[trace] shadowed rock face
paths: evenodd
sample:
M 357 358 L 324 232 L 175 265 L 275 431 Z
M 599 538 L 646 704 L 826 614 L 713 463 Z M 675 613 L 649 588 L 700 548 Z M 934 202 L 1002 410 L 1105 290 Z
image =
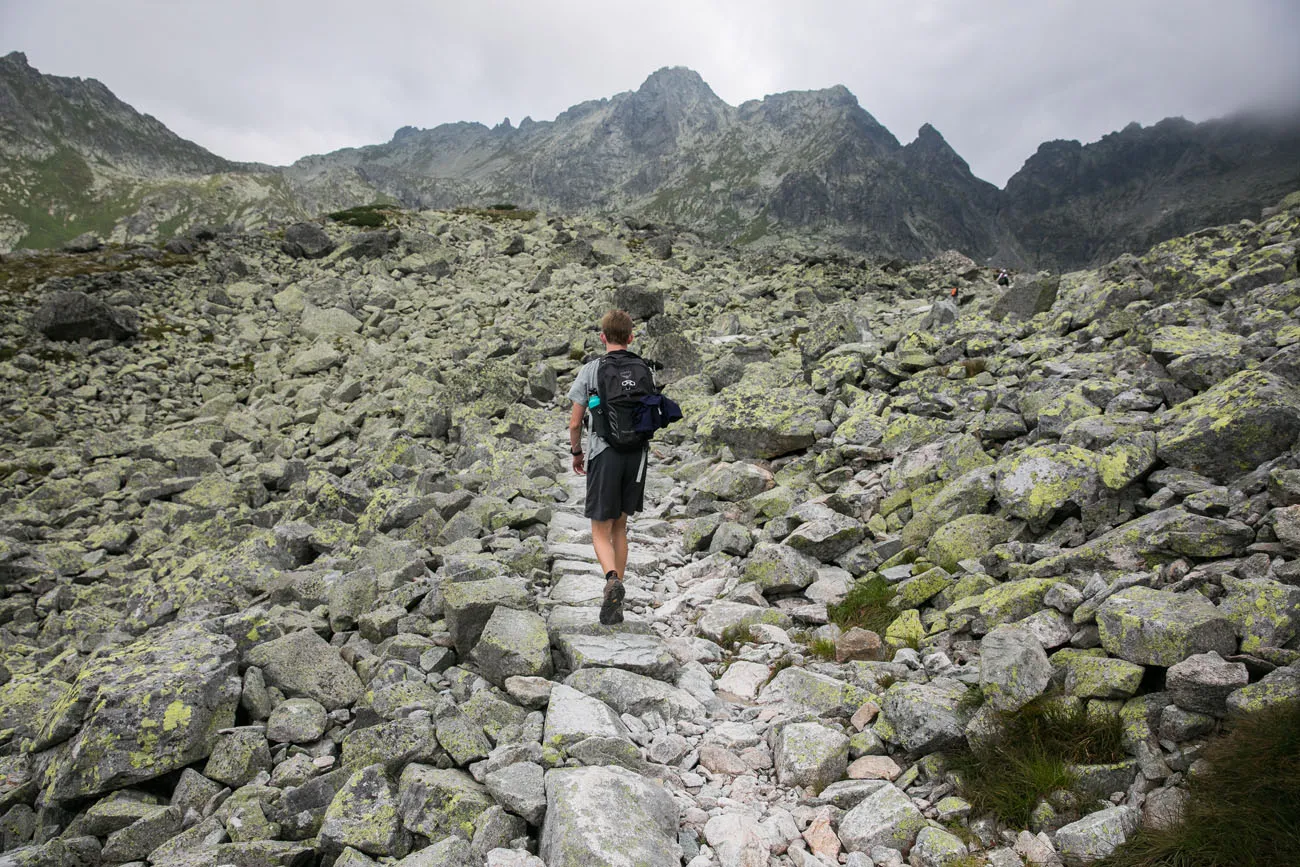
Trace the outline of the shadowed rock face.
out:
M 130 310 L 113 308 L 103 302 L 84 293 L 60 291 L 51 294 L 31 318 L 30 327 L 51 340 L 58 341 L 98 340 L 102 339 L 119 340 L 126 339 L 138 333 L 138 317 Z

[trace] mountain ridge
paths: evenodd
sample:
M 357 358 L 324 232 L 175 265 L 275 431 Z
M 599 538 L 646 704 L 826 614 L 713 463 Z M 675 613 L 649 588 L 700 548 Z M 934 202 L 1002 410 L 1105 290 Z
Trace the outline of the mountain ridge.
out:
M 297 219 L 376 200 L 432 209 L 506 201 L 543 210 L 618 215 L 677 224 L 724 242 L 831 245 L 869 254 L 917 259 L 954 247 L 979 260 L 1027 267 L 1070 268 L 1091 264 L 1209 224 L 1249 217 L 1300 185 L 1300 122 L 1270 131 L 1243 117 L 1196 124 L 1172 117 L 1146 128 L 1134 123 L 1089 145 L 1067 140 L 1044 141 L 1003 189 L 980 179 L 931 123 L 904 145 L 843 86 L 773 94 L 732 106 L 717 96 L 696 71 L 666 66 L 650 74 L 638 89 L 575 104 L 549 121 L 455 122 L 429 128 L 399 127 L 388 141 L 305 156 L 284 167 L 226 161 L 130 108 L 98 81 L 42 75 L 17 51 L 0 60 L 0 247 L 54 246 L 89 228 L 117 241 L 180 233 L 204 221 L 255 223 Z M 48 213 L 34 213 L 31 201 L 49 201 Z

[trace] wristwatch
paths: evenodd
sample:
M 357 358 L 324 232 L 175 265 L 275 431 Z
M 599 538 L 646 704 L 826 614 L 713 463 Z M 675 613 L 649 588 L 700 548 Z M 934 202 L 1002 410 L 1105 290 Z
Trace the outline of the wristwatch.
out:
M 576 456 L 578 456 L 583 455 L 583 451 L 580 449 L 576 449 L 578 450 L 571 450 L 571 455 Z

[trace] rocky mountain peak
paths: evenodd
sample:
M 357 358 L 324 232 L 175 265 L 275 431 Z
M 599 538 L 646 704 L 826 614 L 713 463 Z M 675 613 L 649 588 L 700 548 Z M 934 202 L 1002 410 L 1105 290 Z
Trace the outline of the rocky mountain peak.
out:
M 698 73 L 690 68 L 678 66 L 660 68 L 648 76 L 636 92 L 645 95 L 688 97 L 692 99 L 721 101 Z

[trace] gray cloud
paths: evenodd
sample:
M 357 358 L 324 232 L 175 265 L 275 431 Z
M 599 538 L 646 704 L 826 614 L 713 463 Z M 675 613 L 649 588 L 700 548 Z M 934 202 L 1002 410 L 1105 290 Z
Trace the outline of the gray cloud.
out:
M 385 141 L 398 126 L 551 118 L 574 103 L 636 88 L 651 71 L 666 65 L 689 65 L 732 105 L 774 92 L 844 85 L 904 143 L 927 121 L 938 128 L 978 175 L 1001 185 L 1044 140 L 1069 137 L 1089 142 L 1134 120 L 1148 124 L 1172 114 L 1202 120 L 1253 107 L 1300 109 L 1300 56 L 1292 44 L 1300 26 L 1300 5 L 1291 0 L 1175 0 L 1063 2 L 1028 0 L 865 2 L 750 0 L 662 0 L 654 5 L 566 0 L 555 2 L 356 0 L 230 0 L 219 4 L 150 0 L 43 0 L 39 1 L 0 4 L 0 51 L 23 50 L 41 72 L 97 78 L 134 106 L 224 157 L 283 164 L 310 153 Z

